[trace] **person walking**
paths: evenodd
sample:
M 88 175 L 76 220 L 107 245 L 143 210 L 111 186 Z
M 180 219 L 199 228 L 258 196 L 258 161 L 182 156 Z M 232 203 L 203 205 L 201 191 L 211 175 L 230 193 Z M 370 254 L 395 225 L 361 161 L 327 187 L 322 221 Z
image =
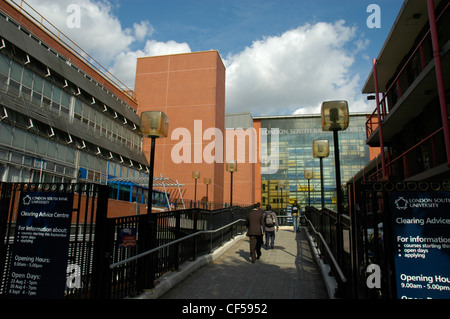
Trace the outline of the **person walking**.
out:
M 297 201 L 296 200 L 292 208 L 292 212 L 293 224 L 294 232 L 298 232 L 300 230 L 299 225 L 299 221 L 300 209 L 297 203 Z
M 263 242 L 264 224 L 263 210 L 260 207 L 260 203 L 254 204 L 254 209 L 248 213 L 246 220 L 247 233 L 246 234 L 250 239 L 250 251 L 251 259 L 252 263 L 256 263 L 254 262 L 261 257 L 261 247 Z
M 272 250 L 274 248 L 275 234 L 275 228 L 277 232 L 279 230 L 279 226 L 277 218 L 275 212 L 271 211 L 271 206 L 267 204 L 266 208 L 266 212 L 264 213 L 265 235 L 266 239 L 265 241 L 265 245 L 266 249 L 269 249 L 269 243 Z

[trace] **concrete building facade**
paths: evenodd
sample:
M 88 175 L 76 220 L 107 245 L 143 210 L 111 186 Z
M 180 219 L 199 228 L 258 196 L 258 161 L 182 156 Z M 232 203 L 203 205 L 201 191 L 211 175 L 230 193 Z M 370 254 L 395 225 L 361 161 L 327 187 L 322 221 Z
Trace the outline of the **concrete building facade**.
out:
M 373 67 L 361 92 L 375 97 L 376 107 L 366 124 L 367 135 L 366 139 L 369 146 L 380 147 L 380 155 L 366 167 L 364 176 L 360 173 L 360 178 L 376 180 L 382 179 L 396 181 L 410 180 L 415 181 L 448 179 L 450 175 L 449 167 L 450 161 L 450 132 L 448 118 L 449 107 L 450 67 L 450 17 L 449 2 L 437 0 L 432 1 L 408 0 L 403 5 L 378 57 L 374 60 Z

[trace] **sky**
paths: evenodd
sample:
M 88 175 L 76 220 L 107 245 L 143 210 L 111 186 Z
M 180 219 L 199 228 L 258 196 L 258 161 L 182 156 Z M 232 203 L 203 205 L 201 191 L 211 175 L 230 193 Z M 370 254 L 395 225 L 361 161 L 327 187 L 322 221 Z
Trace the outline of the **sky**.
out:
M 361 90 L 372 68 L 372 59 L 377 58 L 404 0 L 162 0 L 27 0 L 28 3 L 129 87 L 133 89 L 137 57 L 214 50 L 218 51 L 226 68 L 226 113 L 251 112 L 254 116 L 265 115 L 318 114 L 323 100 L 348 100 L 350 112 L 372 112 L 375 107 L 373 101 L 367 101 Z

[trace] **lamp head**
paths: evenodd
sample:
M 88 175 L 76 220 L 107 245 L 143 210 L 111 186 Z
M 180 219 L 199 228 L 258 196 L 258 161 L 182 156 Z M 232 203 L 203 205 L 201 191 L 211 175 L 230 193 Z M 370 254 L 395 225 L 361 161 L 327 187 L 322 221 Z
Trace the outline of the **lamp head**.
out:
M 148 111 L 146 112 L 142 112 L 140 118 L 140 132 L 144 137 L 161 138 L 167 137 L 168 133 L 168 127 L 169 123 L 168 118 L 166 114 L 160 111 Z
M 329 144 L 328 140 L 314 140 L 313 143 L 313 157 L 317 158 L 321 158 L 328 157 L 329 155 Z
M 226 164 L 226 170 L 229 172 L 237 172 L 238 167 L 237 162 L 238 161 L 227 161 Z
M 321 122 L 323 131 L 335 131 L 344 130 L 348 127 L 349 123 L 349 116 L 348 105 L 347 101 L 327 101 L 322 103 L 321 110 Z

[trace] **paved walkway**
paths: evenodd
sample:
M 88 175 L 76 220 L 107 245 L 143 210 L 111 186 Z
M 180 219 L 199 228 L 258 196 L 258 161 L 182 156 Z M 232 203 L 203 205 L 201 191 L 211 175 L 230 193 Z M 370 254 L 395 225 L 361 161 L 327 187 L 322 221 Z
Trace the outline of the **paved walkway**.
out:
M 253 265 L 250 260 L 249 247 L 249 239 L 245 237 L 237 242 L 217 259 L 199 268 L 169 291 L 159 298 L 164 299 L 329 299 L 321 271 L 314 259 L 307 238 L 305 228 L 298 233 L 294 233 L 291 227 L 281 227 L 276 234 L 275 245 L 274 249 L 262 249 L 262 257 Z

